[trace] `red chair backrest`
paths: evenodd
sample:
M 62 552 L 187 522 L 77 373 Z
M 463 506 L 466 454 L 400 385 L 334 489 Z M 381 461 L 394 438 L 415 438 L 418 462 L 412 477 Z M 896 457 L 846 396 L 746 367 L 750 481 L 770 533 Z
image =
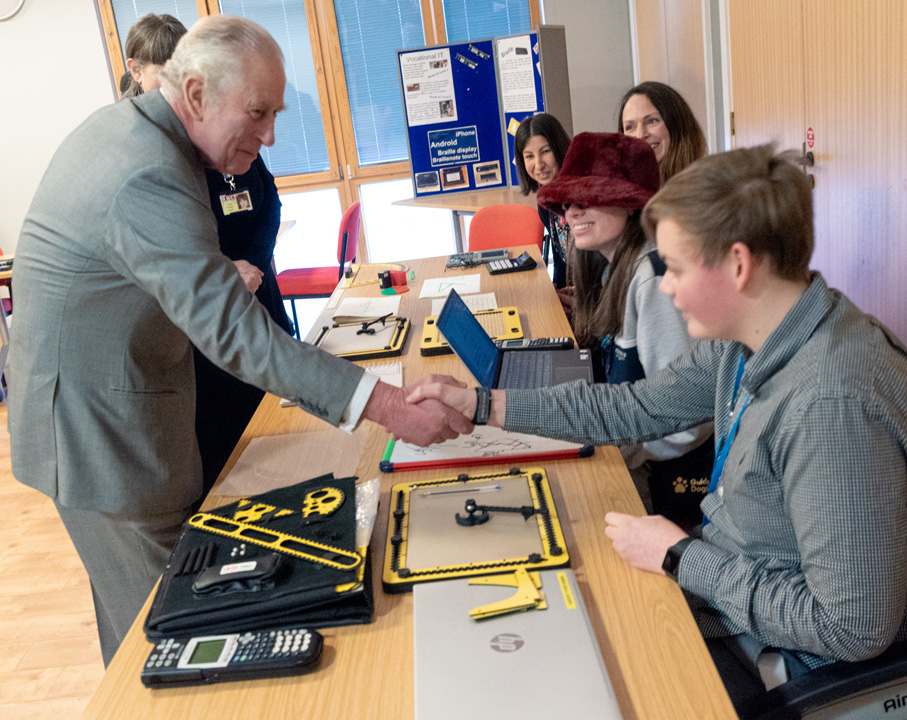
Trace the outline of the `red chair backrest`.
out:
M 343 215 L 340 225 L 338 241 L 338 261 L 341 267 L 355 260 L 358 240 L 360 220 L 360 202 L 356 201 L 347 209 Z M 347 233 L 348 237 L 345 258 L 343 254 L 343 241 L 344 233 Z
M 473 251 L 505 248 L 536 243 L 541 251 L 543 243 L 544 227 L 539 217 L 537 209 L 526 205 L 512 204 L 503 204 L 484 207 L 478 210 L 472 218 L 469 229 L 468 250 Z

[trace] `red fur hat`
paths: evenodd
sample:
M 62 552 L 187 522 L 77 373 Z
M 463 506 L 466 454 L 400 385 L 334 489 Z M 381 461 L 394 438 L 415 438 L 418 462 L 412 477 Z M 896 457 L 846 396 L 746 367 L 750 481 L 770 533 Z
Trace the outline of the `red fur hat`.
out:
M 611 207 L 641 209 L 660 187 L 659 167 L 653 150 L 645 141 L 626 135 L 613 133 L 587 133 L 579 133 L 572 141 L 559 171 L 553 180 L 539 189 L 537 199 L 539 204 L 561 216 L 565 215 L 565 205 L 580 204 L 586 207 Z

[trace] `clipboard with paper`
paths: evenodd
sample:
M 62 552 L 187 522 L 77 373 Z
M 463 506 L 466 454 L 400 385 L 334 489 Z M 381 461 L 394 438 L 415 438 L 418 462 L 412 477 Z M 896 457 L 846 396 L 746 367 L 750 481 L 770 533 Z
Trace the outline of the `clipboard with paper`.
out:
M 313 344 L 336 356 L 353 360 L 379 358 L 401 355 L 410 325 L 409 319 L 402 317 L 386 316 L 361 322 L 339 323 L 323 327 Z

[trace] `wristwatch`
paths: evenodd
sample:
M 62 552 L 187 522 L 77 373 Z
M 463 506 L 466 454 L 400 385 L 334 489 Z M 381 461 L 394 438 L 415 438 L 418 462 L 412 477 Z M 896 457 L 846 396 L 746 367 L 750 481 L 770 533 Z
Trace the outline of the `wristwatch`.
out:
M 662 564 L 662 568 L 666 574 L 676 581 L 678 580 L 678 570 L 682 554 L 688 545 L 697 539 L 691 536 L 683 539 L 668 549 Z

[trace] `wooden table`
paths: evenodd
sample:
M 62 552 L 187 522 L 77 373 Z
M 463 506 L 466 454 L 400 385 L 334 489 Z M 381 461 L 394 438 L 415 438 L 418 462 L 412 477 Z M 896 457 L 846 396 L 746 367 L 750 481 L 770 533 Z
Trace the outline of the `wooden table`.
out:
M 604 535 L 603 517 L 609 509 L 641 514 L 643 507 L 617 450 L 599 447 L 593 459 L 545 462 L 565 534 L 573 568 L 625 718 L 677 719 L 734 718 L 735 714 L 677 584 L 666 577 L 632 569 L 619 558 Z M 130 631 L 85 712 L 83 720 L 119 718 L 167 720 L 239 720 L 244 718 L 351 720 L 409 720 L 414 713 L 412 595 L 384 595 L 380 582 L 390 486 L 402 480 L 400 474 L 382 476 L 381 506 L 371 544 L 376 606 L 372 624 L 322 630 L 326 646 L 319 671 L 305 676 L 153 691 L 141 686 L 139 672 L 152 647 L 141 630 L 148 603 Z M 482 291 L 495 290 L 499 305 L 517 305 L 528 337 L 569 335 L 570 329 L 545 272 L 535 271 L 498 276 L 482 273 Z M 412 383 L 425 373 L 442 372 L 470 380 L 456 356 L 420 357 L 418 338 L 424 317 L 430 313 L 430 300 L 419 300 L 420 280 L 444 275 L 444 257 L 409 262 L 417 275 L 410 292 L 402 296 L 401 313 L 410 318 L 414 326 L 403 358 L 405 382 Z M 206 509 L 236 499 L 217 495 L 217 488 L 251 438 L 324 429 L 328 426 L 295 408 L 281 409 L 277 397 L 267 396 L 249 425 L 205 505 Z M 378 476 L 377 464 L 387 438 L 382 429 L 366 422 L 356 431 L 368 434 L 357 472 L 363 479 Z M 414 481 L 454 475 L 455 471 L 406 472 L 405 479 Z M 367 285 L 344 291 L 364 295 L 376 293 Z M 538 258 L 538 247 L 524 248 Z
M 392 205 L 445 209 L 449 210 L 453 213 L 455 240 L 457 252 L 464 252 L 466 247 L 464 240 L 466 238 L 464 216 L 473 214 L 483 207 L 501 204 L 521 204 L 533 207 L 537 206 L 535 194 L 523 195 L 518 187 L 501 187 L 493 189 L 442 193 L 394 201 Z

